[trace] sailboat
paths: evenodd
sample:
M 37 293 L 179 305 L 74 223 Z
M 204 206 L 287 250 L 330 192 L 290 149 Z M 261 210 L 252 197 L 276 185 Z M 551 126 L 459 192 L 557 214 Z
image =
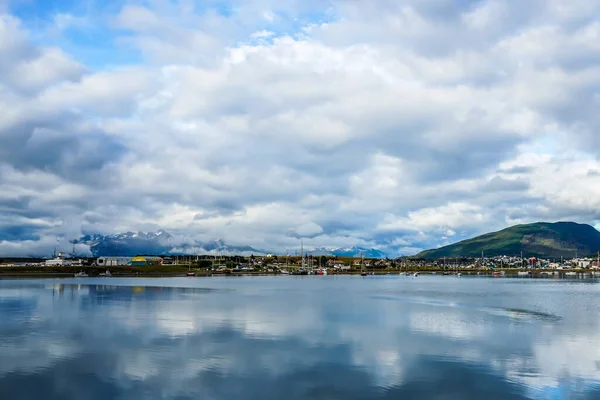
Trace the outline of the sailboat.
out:
M 186 275 L 186 276 L 191 277 L 195 277 L 196 275 L 196 273 L 191 271 L 191 265 L 192 264 L 188 265 L 188 271 Z
M 364 260 L 362 251 L 360 252 L 361 260 L 361 273 L 360 275 L 364 277 L 365 276 L 367 276 L 367 272 L 364 269 Z
M 286 260 L 285 269 L 281 270 L 281 274 L 285 275 L 289 275 L 290 274 L 289 270 L 288 261 L 288 252 L 286 249 Z

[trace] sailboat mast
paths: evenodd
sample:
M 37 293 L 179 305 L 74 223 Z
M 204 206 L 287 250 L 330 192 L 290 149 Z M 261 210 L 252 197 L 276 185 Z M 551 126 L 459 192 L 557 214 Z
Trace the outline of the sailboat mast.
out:
M 521 267 L 522 269 L 524 263 L 523 260 L 524 262 L 523 257 L 523 253 L 521 250 Z
M 364 266 L 364 262 L 363 253 L 361 250 L 360 254 L 361 260 L 361 272 L 363 272 Z
M 304 262 L 305 264 L 304 255 L 303 245 L 303 241 L 301 238 L 301 268 L 304 269 Z

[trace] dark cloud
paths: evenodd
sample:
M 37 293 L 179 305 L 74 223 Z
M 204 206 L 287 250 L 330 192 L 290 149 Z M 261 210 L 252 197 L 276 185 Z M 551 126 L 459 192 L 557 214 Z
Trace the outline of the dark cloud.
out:
M 31 225 L 29 226 L 22 224 L 15 226 L 11 226 L 3 224 L 2 228 L 0 231 L 0 241 L 6 240 L 7 241 L 35 240 L 40 240 L 38 233 L 41 227 L 42 226 Z
M 514 167 L 499 169 L 498 172 L 505 174 L 527 174 L 531 172 L 533 172 L 533 167 L 529 166 L 514 166 Z
M 521 180 L 513 180 L 505 179 L 499 176 L 495 176 L 495 177 L 491 179 L 485 187 L 484 190 L 492 192 L 496 192 L 498 191 L 502 192 L 509 191 L 513 191 L 522 192 L 528 190 L 530 186 L 528 182 Z

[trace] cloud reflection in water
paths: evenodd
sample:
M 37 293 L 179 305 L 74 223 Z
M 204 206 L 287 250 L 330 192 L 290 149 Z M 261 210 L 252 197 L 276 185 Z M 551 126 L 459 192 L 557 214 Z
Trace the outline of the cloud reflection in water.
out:
M 594 299 L 594 288 L 572 291 L 573 286 L 565 286 L 562 295 L 542 282 L 504 287 L 495 295 L 493 283 L 475 279 L 463 284 L 488 296 L 462 295 L 439 283 L 445 278 L 427 278 L 415 283 L 393 277 L 363 282 L 352 278 L 316 280 L 255 278 L 231 280 L 202 279 L 184 281 L 205 287 L 161 287 L 155 284 L 178 285 L 179 280 L 153 280 L 153 286 L 130 286 L 142 281 L 105 280 L 119 285 L 73 284 L 0 281 L 0 360 L 0 392 L 12 399 L 188 399 L 196 398 L 219 399 L 259 398 L 264 399 L 330 399 L 397 398 L 452 399 L 591 398 L 599 393 L 600 334 L 593 330 L 600 315 L 574 312 L 572 303 Z M 481 309 L 519 309 L 519 319 Z M 432 299 L 429 303 L 418 300 L 425 285 Z M 557 315 L 558 319 L 535 318 L 536 312 Z M 447 298 L 455 298 L 452 308 L 444 305 Z M 544 309 L 537 307 L 540 299 L 546 300 Z M 404 299 L 390 302 L 389 296 Z M 482 303 L 469 303 L 475 298 Z

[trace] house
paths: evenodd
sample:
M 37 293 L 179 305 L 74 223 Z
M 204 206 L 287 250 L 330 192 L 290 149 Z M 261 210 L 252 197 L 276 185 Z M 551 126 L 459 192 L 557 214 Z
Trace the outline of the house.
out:
M 332 267 L 340 266 L 344 266 L 345 265 L 344 261 L 335 259 L 331 259 L 327 261 L 327 266 Z
M 575 263 L 575 267 L 581 268 L 585 268 L 589 267 L 592 262 L 591 260 L 587 259 L 576 259 L 572 261 Z
M 265 258 L 263 257 L 257 257 L 255 258 L 250 260 L 251 264 L 254 265 L 261 265 L 265 262 Z
M 96 265 L 100 267 L 107 267 L 112 266 L 127 265 L 131 263 L 132 259 L 132 257 L 99 257 L 95 262 Z

